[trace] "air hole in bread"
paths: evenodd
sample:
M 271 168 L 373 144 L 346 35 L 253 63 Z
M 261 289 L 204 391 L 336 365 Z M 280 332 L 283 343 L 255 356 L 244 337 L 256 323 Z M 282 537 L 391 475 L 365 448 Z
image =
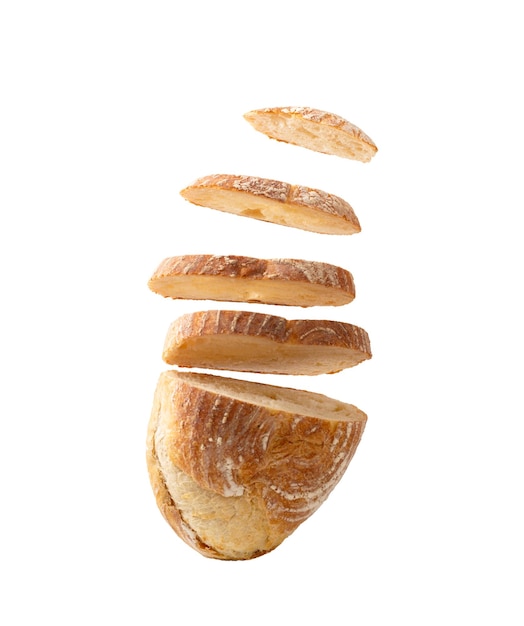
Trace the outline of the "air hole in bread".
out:
M 242 209 L 239 213 L 243 216 L 259 219 L 266 217 L 265 213 L 258 209 L 245 208 L 247 209 Z

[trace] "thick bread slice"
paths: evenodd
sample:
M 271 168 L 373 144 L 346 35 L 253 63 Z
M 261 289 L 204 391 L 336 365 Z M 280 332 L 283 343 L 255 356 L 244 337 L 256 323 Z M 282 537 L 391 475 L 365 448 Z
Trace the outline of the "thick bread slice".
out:
M 273 550 L 322 504 L 343 475 L 360 442 L 367 416 L 355 407 L 319 394 L 257 383 L 201 374 L 168 371 L 160 375 L 148 430 L 147 463 L 153 490 L 160 510 L 173 529 L 186 543 L 205 556 L 225 560 L 251 559 Z
M 166 363 L 177 366 L 263 373 L 301 375 L 314 375 L 337 372 L 371 358 L 371 351 L 369 337 L 365 330 L 347 323 L 327 320 L 287 320 L 283 317 L 260 313 L 241 311 L 210 310 L 185 314 L 173 322 L 168 331 L 164 345 L 163 358 Z
M 350 235 L 361 231 L 360 224 L 351 206 L 341 198 L 323 191 L 258 177 L 218 174 L 200 178 L 180 192 L 183 197 L 194 204 L 281 225 L 324 234 Z
M 210 300 L 242 302 L 258 302 L 269 304 L 307 307 L 312 306 L 338 306 L 351 302 L 355 296 L 355 289 L 352 275 L 348 271 L 336 266 L 321 262 L 290 259 L 273 259 L 267 260 L 241 256 L 185 255 L 165 259 L 154 273 L 148 283 L 149 289 L 163 296 L 178 299 Z
M 312 108 L 304 107 L 277 107 L 255 110 L 247 113 L 243 116 L 257 130 L 274 139 L 324 153 L 365 162 L 369 162 L 377 151 L 377 145 L 359 128 L 338 115 Z

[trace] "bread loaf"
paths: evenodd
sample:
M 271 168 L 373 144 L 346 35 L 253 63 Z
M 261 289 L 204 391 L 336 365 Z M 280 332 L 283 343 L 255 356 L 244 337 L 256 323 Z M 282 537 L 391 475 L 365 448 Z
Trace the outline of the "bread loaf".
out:
M 161 374 L 156 391 L 148 432 L 147 461 L 151 483 L 160 510 L 175 532 L 190 546 L 207 557 L 226 560 L 251 559 L 273 550 L 322 504 L 343 475 L 358 445 L 366 423 L 366 415 L 354 406 L 314 393 L 203 374 L 169 371 Z
M 151 290 L 163 296 L 178 299 L 210 300 L 242 302 L 259 302 L 269 304 L 307 307 L 312 306 L 338 306 L 351 302 L 355 296 L 354 282 L 350 272 L 339 267 L 321 262 L 291 259 L 272 259 L 268 260 L 238 256 L 187 255 L 165 259 L 153 274 L 148 283 Z
M 211 310 L 185 314 L 173 322 L 168 331 L 164 345 L 163 358 L 166 363 L 183 367 L 190 367 L 275 374 L 314 375 L 337 372 L 371 358 L 371 349 L 368 335 L 365 330 L 347 323 L 327 320 L 287 320 L 283 317 L 260 313 L 241 311 Z
M 309 107 L 277 107 L 256 110 L 246 113 L 244 117 L 255 129 L 276 140 L 304 147 L 319 152 L 364 162 L 370 161 L 377 151 L 377 145 L 358 127 L 337 115 Z
M 200 178 L 180 192 L 183 197 L 194 204 L 268 222 L 314 232 L 327 234 L 348 235 L 360 232 L 360 224 L 351 206 L 341 198 L 320 190 L 253 176 L 243 176 L 218 174 Z

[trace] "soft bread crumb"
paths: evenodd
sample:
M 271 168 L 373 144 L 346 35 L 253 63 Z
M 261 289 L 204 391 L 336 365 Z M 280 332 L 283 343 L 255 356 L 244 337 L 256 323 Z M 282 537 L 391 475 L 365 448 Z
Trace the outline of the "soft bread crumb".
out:
M 368 163 L 377 151 L 377 145 L 358 127 L 337 115 L 316 109 L 305 107 L 277 107 L 257 110 L 246 113 L 244 117 L 255 129 L 271 138 L 319 152 Z

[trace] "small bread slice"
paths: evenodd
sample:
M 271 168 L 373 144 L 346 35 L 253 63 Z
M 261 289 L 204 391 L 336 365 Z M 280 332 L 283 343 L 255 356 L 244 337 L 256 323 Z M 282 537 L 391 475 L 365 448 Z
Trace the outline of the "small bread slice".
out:
M 348 270 L 322 262 L 292 259 L 272 259 L 266 260 L 243 256 L 185 255 L 164 259 L 148 282 L 149 288 L 154 292 L 165 297 L 180 299 L 209 300 L 243 302 L 257 302 L 269 304 L 307 307 L 312 306 L 339 306 L 351 302 L 355 296 L 354 279 Z
M 323 234 L 348 235 L 360 232 L 360 224 L 351 206 L 339 197 L 320 190 L 259 177 L 238 175 L 216 174 L 200 178 L 180 192 L 185 199 L 197 205 L 290 227 Z
M 356 450 L 365 427 L 366 415 L 356 407 L 316 393 L 196 373 L 168 371 L 161 374 L 156 390 L 147 436 L 147 464 L 151 483 L 159 509 L 172 528 L 187 544 L 206 557 L 225 560 L 243 560 L 255 558 L 274 549 L 320 507 L 344 474 Z
M 314 151 L 369 163 L 377 151 L 377 147 L 370 137 L 355 125 L 335 114 L 308 107 L 276 107 L 250 111 L 243 116 L 257 130 L 273 139 L 303 147 Z
M 189 313 L 181 316 L 171 324 L 166 337 L 162 356 L 166 363 L 176 366 L 261 373 L 300 375 L 316 375 L 337 372 L 354 366 L 371 357 L 370 341 L 366 331 L 352 324 L 328 320 L 288 320 L 280 316 L 244 311 L 209 310 Z

